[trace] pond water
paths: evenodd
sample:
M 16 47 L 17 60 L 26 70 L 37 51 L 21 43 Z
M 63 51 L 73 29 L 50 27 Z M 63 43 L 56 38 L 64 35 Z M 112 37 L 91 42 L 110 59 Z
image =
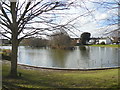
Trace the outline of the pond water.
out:
M 29 65 L 33 66 L 42 67 L 52 68 L 69 69 L 89 69 L 100 68 L 117 67 L 120 65 L 119 58 L 119 54 L 120 48 L 116 48 L 102 47 L 93 47 L 89 46 L 83 47 L 76 46 L 76 49 L 74 50 L 61 50 L 57 49 L 43 48 L 34 48 L 21 46 L 19 47 L 18 58 L 18 63 L 21 64 Z M 11 48 L 8 46 L 3 46 L 0 48 Z

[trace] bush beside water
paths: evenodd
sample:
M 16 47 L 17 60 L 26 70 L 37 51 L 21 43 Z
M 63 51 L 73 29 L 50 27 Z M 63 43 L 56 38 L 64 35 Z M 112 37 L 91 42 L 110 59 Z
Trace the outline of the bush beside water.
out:
M 0 55 L 2 56 L 2 60 L 10 60 L 11 58 L 11 50 L 9 49 L 0 49 Z

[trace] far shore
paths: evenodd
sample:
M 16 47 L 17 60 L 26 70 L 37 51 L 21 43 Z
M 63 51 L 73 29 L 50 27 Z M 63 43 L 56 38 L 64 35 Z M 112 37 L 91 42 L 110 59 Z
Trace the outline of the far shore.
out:
M 103 47 L 111 47 L 116 48 L 120 48 L 120 45 L 118 45 L 114 44 L 116 45 L 112 44 L 101 45 L 99 44 L 96 44 L 92 45 L 88 45 L 90 46 Z

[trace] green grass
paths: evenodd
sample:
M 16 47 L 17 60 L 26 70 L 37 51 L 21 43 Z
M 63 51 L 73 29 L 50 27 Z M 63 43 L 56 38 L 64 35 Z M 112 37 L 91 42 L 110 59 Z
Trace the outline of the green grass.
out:
M 38 70 L 34 70 L 20 69 L 19 67 L 18 72 L 22 72 L 22 77 L 15 79 L 13 79 L 9 77 L 8 76 L 10 70 L 10 66 L 6 64 L 3 64 L 2 68 L 3 82 L 3 86 L 7 88 L 54 88 L 54 89 L 55 90 L 55 88 L 116 88 L 120 87 L 118 85 L 118 69 L 101 70 L 89 71 L 69 71 L 51 70 L 46 70 L 42 69 Z
M 120 48 L 120 45 L 90 45 L 88 46 L 92 46 L 103 47 L 113 47 Z

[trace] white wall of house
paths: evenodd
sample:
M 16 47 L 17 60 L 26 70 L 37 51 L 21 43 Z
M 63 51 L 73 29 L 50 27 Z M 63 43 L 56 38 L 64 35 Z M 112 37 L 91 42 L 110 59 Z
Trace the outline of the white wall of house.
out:
M 99 39 L 99 43 L 104 42 L 106 43 L 104 44 L 112 44 L 112 42 L 110 38 L 105 38 L 107 39 Z
M 104 42 L 105 42 L 106 45 L 106 39 L 99 39 L 99 43 Z

